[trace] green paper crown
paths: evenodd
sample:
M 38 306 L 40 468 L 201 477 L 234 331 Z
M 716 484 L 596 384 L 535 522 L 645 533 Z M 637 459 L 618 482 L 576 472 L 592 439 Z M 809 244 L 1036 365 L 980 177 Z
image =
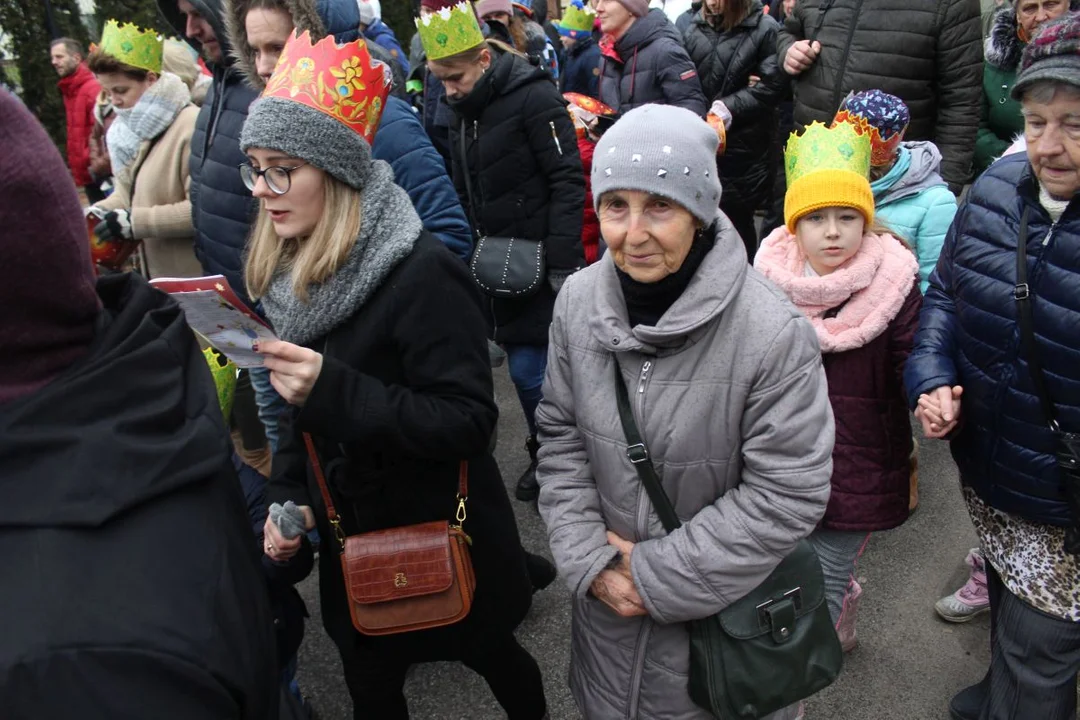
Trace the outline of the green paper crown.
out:
M 787 182 L 789 187 L 797 180 L 812 173 L 823 170 L 840 170 L 849 171 L 865 178 L 869 173 L 871 154 L 871 143 L 868 135 L 860 135 L 850 123 L 840 122 L 830 128 L 819 122 L 812 122 L 801 136 L 792 133 L 785 148 L 785 166 Z
M 151 31 L 143 31 L 131 23 L 120 26 L 116 20 L 108 20 L 104 28 L 99 46 L 101 51 L 128 65 L 160 74 L 162 69 L 163 57 L 163 38 Z
M 474 48 L 482 44 L 484 39 L 475 14 L 469 2 L 460 2 L 452 7 L 445 7 L 415 20 L 422 44 L 428 60 L 438 60 L 458 54 Z
M 575 4 L 571 4 L 566 9 L 562 19 L 559 24 L 567 30 L 592 32 L 597 17 L 596 12 L 589 8 L 580 7 Z

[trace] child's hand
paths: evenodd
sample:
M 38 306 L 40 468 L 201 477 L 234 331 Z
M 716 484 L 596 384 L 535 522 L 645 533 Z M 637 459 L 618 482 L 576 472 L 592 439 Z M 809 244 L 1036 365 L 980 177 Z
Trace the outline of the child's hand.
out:
M 928 438 L 939 439 L 944 438 L 953 431 L 959 422 L 961 410 L 961 396 L 964 389 L 960 386 L 943 386 L 920 396 L 915 413 L 916 418 L 922 423 L 924 433 Z

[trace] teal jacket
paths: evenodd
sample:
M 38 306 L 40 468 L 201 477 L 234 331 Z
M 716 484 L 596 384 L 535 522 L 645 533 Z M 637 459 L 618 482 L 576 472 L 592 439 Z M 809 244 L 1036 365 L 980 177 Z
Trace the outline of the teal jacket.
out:
M 918 259 L 921 291 L 926 293 L 930 274 L 934 270 L 947 232 L 957 211 L 956 199 L 939 173 L 941 154 L 932 142 L 904 142 L 899 148 L 897 161 L 889 172 L 871 185 L 875 200 L 877 220 L 912 247 Z

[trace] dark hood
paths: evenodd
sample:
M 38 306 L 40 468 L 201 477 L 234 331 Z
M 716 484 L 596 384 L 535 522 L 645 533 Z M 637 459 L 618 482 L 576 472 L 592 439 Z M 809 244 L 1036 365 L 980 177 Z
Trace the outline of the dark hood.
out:
M 615 44 L 615 50 L 625 63 L 636 49 L 645 46 L 658 39 L 665 36 L 682 46 L 682 40 L 675 27 L 661 9 L 652 9 L 647 15 L 636 20 L 622 37 Z
M 96 338 L 86 356 L 41 390 L 0 408 L 0 497 L 0 527 L 97 527 L 140 504 L 216 476 L 227 453 L 227 433 L 207 365 L 177 303 L 132 273 L 101 278 L 96 287 L 104 309 L 100 314 Z
M 499 52 L 493 61 L 490 71 L 481 77 L 471 92 L 461 100 L 448 102 L 453 111 L 460 117 L 471 120 L 479 117 L 490 103 L 493 97 L 499 95 L 507 95 L 524 86 L 534 82 L 551 82 L 549 73 L 533 61 L 514 53 Z
M 210 22 L 222 50 L 225 66 L 230 67 L 233 63 L 233 56 L 224 17 L 223 0 L 189 0 L 192 6 L 205 18 Z M 201 43 L 186 36 L 186 17 L 179 11 L 177 0 L 157 0 L 158 9 L 180 37 L 201 52 Z

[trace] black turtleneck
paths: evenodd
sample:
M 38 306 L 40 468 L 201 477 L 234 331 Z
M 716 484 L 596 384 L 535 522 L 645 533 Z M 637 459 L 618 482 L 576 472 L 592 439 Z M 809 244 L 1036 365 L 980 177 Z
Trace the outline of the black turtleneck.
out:
M 666 312 L 683 293 L 707 254 L 715 246 L 715 224 L 696 233 L 690 249 L 681 267 L 675 272 L 655 282 L 647 283 L 636 281 L 616 266 L 616 270 L 627 307 L 630 326 L 634 327 L 638 325 L 655 326 Z

